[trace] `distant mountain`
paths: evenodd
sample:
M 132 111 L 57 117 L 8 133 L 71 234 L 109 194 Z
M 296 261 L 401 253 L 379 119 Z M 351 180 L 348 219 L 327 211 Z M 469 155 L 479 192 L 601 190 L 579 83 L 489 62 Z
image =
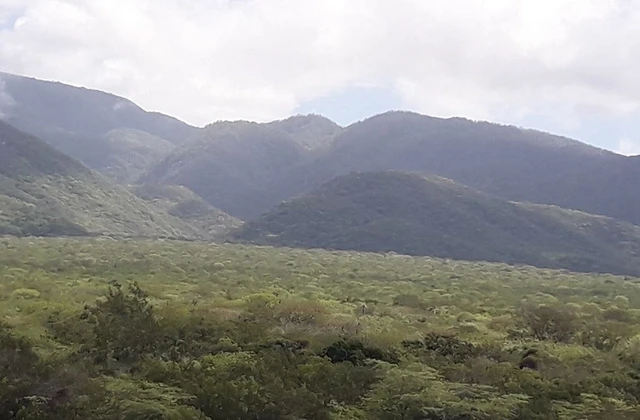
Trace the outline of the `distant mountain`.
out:
M 255 214 L 256 209 L 267 209 L 288 197 L 279 194 L 280 185 L 293 166 L 302 163 L 307 157 L 308 150 L 301 146 L 293 136 L 276 125 L 238 121 L 236 122 L 220 122 L 209 125 L 200 134 L 198 138 L 175 150 L 167 157 L 156 165 L 141 179 L 142 183 L 176 185 L 184 185 L 220 209 L 242 219 Z
M 19 129 L 43 139 L 59 150 L 95 169 L 100 170 L 110 167 L 108 162 L 126 160 L 130 150 L 122 143 L 113 144 L 113 130 L 133 130 L 148 133 L 149 139 L 158 138 L 157 150 L 166 150 L 168 145 L 181 144 L 196 133 L 197 129 L 169 116 L 153 112 L 147 112 L 129 100 L 110 94 L 95 90 L 75 87 L 56 82 L 49 82 L 0 72 L 0 118 Z M 148 163 L 146 157 L 144 162 L 135 161 L 136 165 L 127 166 L 135 172 L 145 168 L 136 166 L 140 163 Z M 136 154 L 140 151 L 133 149 L 131 153 Z M 123 178 L 119 173 L 117 178 Z
M 138 197 L 164 210 L 169 214 L 188 223 L 204 235 L 213 238 L 222 238 L 231 229 L 241 226 L 241 221 L 214 207 L 190 190 L 182 186 L 149 185 L 131 186 L 131 191 Z
M 161 160 L 174 149 L 174 145 L 166 140 L 152 135 L 146 132 L 133 129 L 114 129 L 101 136 L 101 142 L 111 151 L 104 156 L 91 160 L 88 164 L 93 168 L 99 171 L 121 183 L 133 183 L 142 176 L 145 170 Z
M 386 170 L 417 171 L 446 177 L 478 190 L 511 200 L 548 204 L 605 215 L 640 225 L 640 196 L 637 186 L 640 182 L 640 165 L 637 160 L 612 153 L 573 140 L 536 131 L 458 118 L 442 119 L 404 112 L 390 112 L 366 120 L 348 127 L 338 135 L 329 151 L 312 162 L 297 168 L 285 178 L 288 184 L 281 187 L 293 196 L 309 191 L 336 176 L 356 171 L 377 171 Z
M 480 260 L 527 264 L 543 267 L 565 268 L 576 271 L 608 272 L 640 275 L 640 228 L 608 218 L 554 207 L 510 202 L 480 193 L 443 178 L 396 172 L 352 173 L 336 178 L 311 193 L 284 203 L 255 220 L 248 222 L 230 235 L 231 240 L 266 245 L 380 252 L 394 251 L 402 254 L 431 256 L 467 260 Z
M 268 123 L 269 126 L 283 131 L 289 134 L 299 145 L 308 150 L 318 150 L 327 149 L 342 130 L 339 125 L 327 118 L 319 115 L 298 115 L 282 120 Z
M 98 235 L 102 234 L 123 236 L 172 237 L 190 239 L 208 238 L 208 233 L 204 234 L 184 220 L 168 213 L 162 209 L 137 197 L 126 189 L 96 174 L 77 161 L 54 149 L 43 141 L 20 131 L 0 120 L 0 234 L 24 236 Z
M 389 112 L 352 125 L 343 129 L 318 116 L 297 117 L 268 124 L 244 123 L 218 123 L 207 128 L 198 141 L 187 144 L 171 153 L 166 159 L 152 167 L 143 179 L 147 182 L 185 185 L 214 205 L 244 220 L 255 218 L 284 200 L 309 192 L 335 177 L 353 172 L 397 170 L 439 175 L 484 192 L 510 200 L 554 205 L 612 217 L 640 225 L 640 195 L 636 187 L 640 181 L 640 161 L 600 149 L 563 137 L 526 129 L 458 118 L 442 119 L 405 112 Z M 321 147 L 309 147 L 309 138 L 320 139 Z

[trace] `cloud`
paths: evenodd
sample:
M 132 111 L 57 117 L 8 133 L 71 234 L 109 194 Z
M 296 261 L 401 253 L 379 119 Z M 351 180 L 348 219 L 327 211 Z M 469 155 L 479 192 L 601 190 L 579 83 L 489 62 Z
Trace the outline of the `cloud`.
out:
M 545 114 L 570 131 L 593 116 L 632 115 L 640 110 L 640 5 L 628 0 L 540 0 L 535 2 L 506 0 L 462 0 L 449 2 L 436 0 L 165 0 L 161 2 L 148 0 L 0 0 L 0 16 L 18 16 L 19 24 L 0 30 L 0 66 L 6 71 L 102 89 L 126 96 L 148 109 L 159 110 L 200 125 L 223 118 L 266 120 L 283 117 L 308 102 L 364 85 L 395 92 L 406 108 L 440 116 L 464 115 L 473 118 L 512 122 L 526 120 L 527 116 Z
M 630 156 L 640 155 L 640 141 L 634 140 L 626 137 L 619 140 L 617 146 L 616 152 L 623 155 Z

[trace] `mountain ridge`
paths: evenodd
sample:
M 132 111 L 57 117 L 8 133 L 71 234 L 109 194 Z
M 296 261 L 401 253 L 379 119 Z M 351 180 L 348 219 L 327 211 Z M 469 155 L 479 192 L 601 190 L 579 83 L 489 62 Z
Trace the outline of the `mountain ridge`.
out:
M 436 118 L 409 112 L 387 112 L 336 130 L 334 138 L 324 141 L 327 146 L 314 149 L 301 147 L 299 153 L 284 164 L 274 159 L 274 154 L 264 151 L 248 161 L 242 157 L 248 152 L 244 149 L 259 147 L 261 135 L 266 143 L 273 142 L 273 132 L 264 134 L 277 123 L 223 122 L 207 126 L 201 139 L 210 136 L 210 145 L 216 142 L 209 129 L 224 127 L 237 139 L 221 153 L 213 146 L 203 147 L 203 142 L 193 141 L 171 152 L 164 161 L 151 167 L 144 180 L 148 182 L 184 185 L 200 194 L 212 204 L 244 219 L 255 218 L 282 201 L 309 192 L 335 177 L 352 172 L 395 170 L 440 175 L 476 189 L 509 200 L 549 204 L 617 218 L 640 225 L 640 197 L 633 193 L 632 180 L 640 179 L 639 161 L 565 137 L 528 129 L 458 118 Z M 231 195 L 218 202 L 220 197 L 200 185 L 210 184 L 217 179 L 229 179 L 238 196 L 249 195 L 257 189 L 262 197 L 259 201 L 235 200 Z M 300 144 L 292 134 L 279 130 L 281 144 Z M 255 132 L 249 136 L 240 129 L 233 133 L 234 129 L 249 123 Z M 215 177 L 195 167 L 219 167 Z M 243 179 L 242 170 L 252 171 L 251 177 Z M 625 179 L 630 179 L 624 186 L 619 183 Z M 172 161 L 170 167 L 161 167 Z M 271 181 L 265 184 L 263 177 Z
M 108 167 L 110 161 L 126 161 L 129 150 L 121 146 L 115 147 L 105 137 L 110 131 L 127 129 L 141 131 L 163 140 L 157 144 L 161 148 L 163 142 L 169 142 L 173 146 L 187 142 L 199 129 L 170 116 L 156 112 L 148 112 L 128 99 L 98 90 L 0 72 L 0 84 L 3 94 L 0 100 L 0 118 L 17 128 L 44 140 L 59 150 L 95 169 L 101 171 Z M 145 163 L 151 163 L 143 159 L 126 166 L 125 170 L 131 170 L 137 177 L 139 172 L 146 168 Z

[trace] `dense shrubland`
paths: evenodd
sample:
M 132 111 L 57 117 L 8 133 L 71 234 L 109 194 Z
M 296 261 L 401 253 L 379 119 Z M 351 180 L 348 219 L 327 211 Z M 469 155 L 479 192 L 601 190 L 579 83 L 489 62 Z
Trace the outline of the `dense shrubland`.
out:
M 0 419 L 366 419 L 634 419 L 640 417 L 640 286 L 635 279 L 480 263 L 470 263 L 399 256 L 163 242 L 51 239 L 0 239 Z

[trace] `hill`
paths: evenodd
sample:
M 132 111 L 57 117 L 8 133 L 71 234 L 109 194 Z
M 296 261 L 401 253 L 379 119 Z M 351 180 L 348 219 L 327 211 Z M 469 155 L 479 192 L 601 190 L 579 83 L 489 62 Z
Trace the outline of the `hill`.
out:
M 213 238 L 222 238 L 229 230 L 240 226 L 243 222 L 214 207 L 186 187 L 180 186 L 150 185 L 131 186 L 131 191 L 138 197 L 165 211 L 170 215 L 183 220 L 203 234 Z
M 401 254 L 422 255 L 465 260 L 481 260 L 559 268 L 590 272 L 607 272 L 640 275 L 640 228 L 608 218 L 553 207 L 510 202 L 480 193 L 443 178 L 396 172 L 356 173 L 334 179 L 312 193 L 285 203 L 232 233 L 230 239 L 264 245 L 383 252 L 393 251 Z
M 167 142 L 173 145 L 182 143 L 193 135 L 197 129 L 169 116 L 153 112 L 147 112 L 127 99 L 100 91 L 76 87 L 56 82 L 50 82 L 0 72 L 0 84 L 3 88 L 3 99 L 0 103 L 0 118 L 20 129 L 46 141 L 57 149 L 84 163 L 94 169 L 100 170 L 109 167 L 109 161 L 127 159 L 129 152 L 136 154 L 136 149 L 127 149 L 124 143 L 113 144 L 112 131 L 125 129 L 148 133 L 148 139 L 159 138 L 156 144 L 159 151 L 167 146 Z M 137 170 L 144 169 L 136 166 Z
M 293 136 L 285 131 L 271 125 L 240 121 L 235 122 L 219 122 L 207 126 L 196 139 L 177 149 L 156 165 L 141 178 L 142 183 L 176 185 L 184 185 L 216 207 L 241 219 L 254 215 L 255 210 L 269 208 L 287 197 L 279 194 L 279 186 L 291 167 L 304 161 L 307 155 L 306 149 L 299 144 Z
M 0 120 L 0 234 L 47 236 L 74 235 L 97 235 L 101 234 L 127 236 L 199 238 L 206 237 L 188 223 L 137 197 L 123 187 L 114 184 L 73 159 L 57 151 L 43 141 L 24 133 Z
M 289 185 L 283 187 L 292 196 L 309 191 L 336 176 L 354 172 L 394 170 L 420 172 L 439 175 L 479 190 L 510 200 L 549 204 L 617 218 L 640 225 L 640 198 L 636 186 L 640 180 L 640 166 L 636 160 L 606 151 L 566 138 L 536 131 L 482 122 L 475 122 L 459 118 L 442 119 L 404 112 L 391 112 L 376 116 L 348 127 L 337 136 L 330 150 L 309 164 L 303 165 L 287 177 Z
M 132 129 L 114 129 L 101 136 L 100 140 L 111 151 L 104 156 L 89 162 L 91 167 L 121 183 L 130 183 L 136 181 L 143 173 L 145 169 L 158 162 L 173 150 L 174 145 L 166 140 L 143 131 Z

